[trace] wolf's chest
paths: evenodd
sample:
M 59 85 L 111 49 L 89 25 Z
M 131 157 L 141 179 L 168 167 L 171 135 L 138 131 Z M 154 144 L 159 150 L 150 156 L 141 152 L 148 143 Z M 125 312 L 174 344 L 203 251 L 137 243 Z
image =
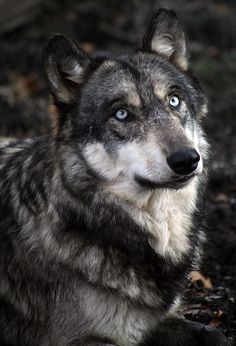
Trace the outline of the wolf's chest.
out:
M 197 178 L 180 190 L 160 189 L 139 193 L 134 190 L 130 191 L 124 183 L 119 183 L 109 189 L 123 200 L 131 201 L 126 210 L 137 225 L 144 229 L 152 247 L 157 254 L 164 258 L 168 258 L 171 262 L 176 263 L 180 262 L 185 255 L 190 251 L 191 247 L 189 238 L 193 224 L 193 215 L 196 208 L 197 193 L 199 182 Z
M 89 288 L 87 292 L 89 300 L 84 299 L 86 306 L 84 306 L 84 312 L 87 320 L 92 328 L 91 332 L 100 335 L 106 335 L 113 340 L 114 340 L 117 345 L 122 346 L 128 346 L 137 345 L 148 331 L 154 329 L 160 318 L 160 314 L 158 309 L 153 309 L 133 303 L 127 299 L 123 299 L 115 295 L 104 292 L 95 291 Z
M 149 199 L 144 208 L 151 217 L 151 232 L 157 240 L 157 246 L 155 249 L 157 253 L 165 258 L 169 258 L 175 264 L 182 260 L 182 259 L 189 251 L 191 247 L 189 237 L 191 230 L 193 221 L 192 218 L 196 205 L 198 180 L 193 180 L 188 186 L 181 190 L 172 192 L 166 189 L 159 190 L 154 192 Z

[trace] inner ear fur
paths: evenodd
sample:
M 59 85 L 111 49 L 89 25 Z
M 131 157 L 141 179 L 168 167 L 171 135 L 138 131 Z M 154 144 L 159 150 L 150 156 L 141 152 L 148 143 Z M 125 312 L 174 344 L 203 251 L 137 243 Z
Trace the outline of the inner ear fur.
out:
M 155 14 L 153 16 L 148 26 L 145 34 L 143 40 L 143 49 L 146 50 L 152 51 L 163 56 L 167 59 L 172 62 L 179 67 L 184 70 L 188 70 L 188 63 L 189 53 L 187 48 L 187 44 L 183 27 L 176 14 L 173 10 L 169 10 L 162 8 Z
M 72 103 L 75 99 L 76 95 L 78 91 L 79 85 L 83 83 L 85 70 L 90 61 L 89 56 L 72 41 L 63 35 L 59 34 L 55 34 L 48 42 L 45 48 L 43 57 L 46 76 L 48 81 L 51 93 L 57 102 L 68 104 Z

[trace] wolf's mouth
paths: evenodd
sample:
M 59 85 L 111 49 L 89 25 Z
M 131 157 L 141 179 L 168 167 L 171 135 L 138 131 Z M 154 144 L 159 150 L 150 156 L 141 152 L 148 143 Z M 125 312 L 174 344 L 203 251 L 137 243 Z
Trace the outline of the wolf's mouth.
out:
M 150 189 L 163 188 L 169 188 L 178 189 L 183 187 L 187 185 L 190 180 L 196 176 L 196 174 L 190 174 L 192 175 L 188 175 L 178 178 L 174 178 L 168 181 L 160 183 L 156 182 L 140 176 L 139 175 L 135 175 L 135 181 L 140 185 L 143 187 Z
M 173 178 L 172 182 L 180 183 L 187 182 L 193 178 L 195 175 L 196 177 L 196 173 L 194 173 L 190 175 L 186 175 L 180 178 L 174 179 Z

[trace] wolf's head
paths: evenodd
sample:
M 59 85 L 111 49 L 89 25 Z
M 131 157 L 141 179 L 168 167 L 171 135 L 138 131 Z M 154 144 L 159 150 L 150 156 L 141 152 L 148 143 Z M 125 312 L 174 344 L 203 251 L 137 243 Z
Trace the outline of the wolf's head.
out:
M 45 50 L 44 58 L 47 77 L 58 113 L 57 130 L 57 137 L 66 147 L 70 147 L 70 154 L 66 154 L 71 163 L 71 170 L 75 179 L 80 174 L 81 160 L 87 169 L 87 173 L 99 180 L 114 184 L 120 181 L 126 181 L 128 185 L 140 189 L 146 189 L 158 187 L 181 188 L 202 171 L 206 148 L 206 143 L 203 138 L 199 123 L 206 110 L 206 99 L 197 81 L 189 72 L 188 53 L 184 32 L 181 24 L 173 11 L 161 9 L 152 19 L 144 36 L 142 47 L 130 54 L 124 56 L 92 58 L 62 35 L 56 35 L 49 42 Z

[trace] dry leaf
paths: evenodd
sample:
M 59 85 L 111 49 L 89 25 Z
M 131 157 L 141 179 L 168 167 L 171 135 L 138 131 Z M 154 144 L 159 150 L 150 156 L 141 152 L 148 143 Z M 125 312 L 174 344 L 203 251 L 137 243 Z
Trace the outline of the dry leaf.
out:
M 210 321 L 208 325 L 212 327 L 215 327 L 216 328 L 220 326 L 221 322 L 222 315 L 225 313 L 221 310 L 218 310 L 215 317 L 212 321 Z

